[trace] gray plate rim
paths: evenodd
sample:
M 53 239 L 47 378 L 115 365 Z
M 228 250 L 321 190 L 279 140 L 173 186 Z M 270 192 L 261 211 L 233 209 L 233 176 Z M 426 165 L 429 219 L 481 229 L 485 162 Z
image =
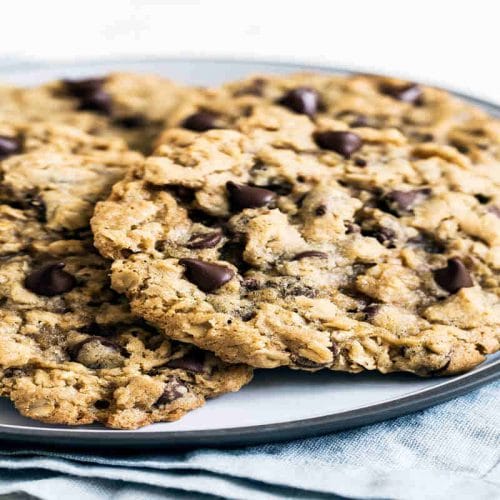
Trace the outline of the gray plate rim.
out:
M 438 385 L 378 403 L 359 407 L 354 409 L 320 417 L 264 425 L 197 431 L 162 431 L 151 433 L 140 433 L 133 431 L 78 429 L 56 429 L 0 424 L 0 441 L 28 443 L 33 446 L 46 445 L 53 447 L 91 449 L 107 449 L 111 446 L 123 449 L 137 449 L 146 445 L 150 448 L 180 448 L 198 446 L 234 446 L 267 443 L 316 436 L 331 432 L 358 427 L 405 415 L 447 401 L 500 378 L 500 358 L 461 376 L 443 379 Z M 97 69 L 112 64 L 132 64 L 180 62 L 187 63 L 241 64 L 277 67 L 291 71 L 318 71 L 344 74 L 372 72 L 325 65 L 314 65 L 302 63 L 254 59 L 198 57 L 158 57 L 124 58 L 89 60 L 82 59 L 78 62 L 41 63 L 26 61 L 0 64 L 0 74 L 46 69 L 52 67 L 70 72 L 72 68 L 87 66 Z M 500 105 L 471 95 L 446 89 L 457 96 L 496 114 L 500 114 Z

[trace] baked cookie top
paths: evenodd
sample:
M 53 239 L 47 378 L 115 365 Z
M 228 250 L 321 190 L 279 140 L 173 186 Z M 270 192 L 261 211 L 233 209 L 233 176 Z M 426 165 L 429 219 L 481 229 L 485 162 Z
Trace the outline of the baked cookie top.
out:
M 112 184 L 122 177 L 127 169 L 139 163 L 141 156 L 122 148 L 102 147 L 106 140 L 91 138 L 79 131 L 72 131 L 70 145 L 63 140 L 70 129 L 50 128 L 50 134 L 40 134 L 40 125 L 36 125 L 36 134 L 26 125 L 22 135 L 24 147 L 36 138 L 50 136 L 51 140 L 23 153 L 22 148 L 0 162 L 0 395 L 10 398 L 23 415 L 48 423 L 76 425 L 100 422 L 110 427 L 132 429 L 154 422 L 176 420 L 187 412 L 202 405 L 207 398 L 237 390 L 251 379 L 252 369 L 239 365 L 227 365 L 210 353 L 170 340 L 132 314 L 124 297 L 111 290 L 109 280 L 109 263 L 95 252 L 89 227 L 89 219 L 95 202 L 108 194 Z M 21 137 L 19 125 L 14 131 L 11 137 Z M 95 149 L 89 147 L 93 140 L 100 146 Z
M 283 365 L 312 370 L 323 368 L 355 372 L 367 369 L 414 372 L 420 375 L 459 373 L 472 367 L 498 348 L 500 317 L 500 190 L 499 165 L 474 165 L 469 157 L 449 145 L 413 143 L 394 128 L 349 127 L 344 121 L 295 113 L 280 106 L 260 104 L 232 124 L 234 130 L 190 131 L 176 128 L 166 132 L 155 154 L 116 184 L 108 201 L 98 203 L 92 222 L 96 246 L 104 256 L 114 259 L 111 286 L 128 297 L 133 311 L 174 338 L 211 350 L 225 360 L 269 368 Z
M 257 75 L 238 81 L 228 83 L 219 88 L 194 91 L 178 104 L 177 109 L 170 114 L 169 121 L 170 126 L 182 126 L 190 130 L 199 131 L 215 128 L 231 128 L 238 119 L 250 113 L 254 106 L 264 103 L 275 104 L 298 114 L 304 114 L 314 120 L 326 117 L 344 122 L 350 127 L 395 128 L 403 132 L 410 143 L 437 143 L 453 147 L 468 157 L 474 163 L 497 163 L 500 159 L 498 140 L 500 129 L 498 121 L 492 120 L 485 112 L 443 90 L 394 78 L 358 74 L 347 76 L 313 73 L 300 73 L 289 75 Z
M 184 97 L 189 94 L 189 90 L 166 79 L 154 75 L 126 73 L 113 73 L 104 77 L 75 80 L 60 80 L 32 88 L 21 88 L 4 86 L 0 88 L 0 118 L 5 120 L 46 121 L 70 125 L 95 135 L 124 138 L 132 148 L 144 151 L 148 151 L 154 138 L 164 128 L 168 116 Z

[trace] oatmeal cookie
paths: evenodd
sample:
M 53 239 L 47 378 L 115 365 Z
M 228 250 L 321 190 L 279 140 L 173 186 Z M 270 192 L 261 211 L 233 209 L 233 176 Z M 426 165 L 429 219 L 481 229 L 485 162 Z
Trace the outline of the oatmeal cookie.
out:
M 368 370 L 413 372 L 419 375 L 454 374 L 470 369 L 499 347 L 500 317 L 500 166 L 474 165 L 467 155 L 450 146 L 436 143 L 416 144 L 395 128 L 349 127 L 345 121 L 293 112 L 280 105 L 255 105 L 248 116 L 233 121 L 233 130 L 212 129 L 201 133 L 178 128 L 166 132 L 157 152 L 116 184 L 108 201 L 98 203 L 92 222 L 96 245 L 104 256 L 113 259 L 112 287 L 128 297 L 134 312 L 172 337 L 214 352 L 224 360 L 268 368 L 284 366 L 308 370 L 324 368 L 353 372 Z
M 39 124 L 33 129 L 16 125 L 5 137 L 16 138 L 21 144 L 0 162 L 0 395 L 11 399 L 22 415 L 48 423 L 76 425 L 100 422 L 111 428 L 133 429 L 155 422 L 176 420 L 189 411 L 203 405 L 206 399 L 239 389 L 251 379 L 252 369 L 241 365 L 227 365 L 213 355 L 195 347 L 170 340 L 130 312 L 126 299 L 111 289 L 109 281 L 109 263 L 96 253 L 89 228 L 89 220 L 94 203 L 108 194 L 112 184 L 122 178 L 128 168 L 140 164 L 141 156 L 101 139 L 92 138 L 77 130 L 49 128 L 42 133 Z
M 158 76 L 144 74 L 122 73 L 113 73 L 104 77 L 75 80 L 60 80 L 32 88 L 0 87 L 0 119 L 8 120 L 45 121 L 70 125 L 94 135 L 124 138 L 132 148 L 142 151 L 148 151 L 154 138 L 165 127 L 168 116 L 190 92 L 190 90 Z

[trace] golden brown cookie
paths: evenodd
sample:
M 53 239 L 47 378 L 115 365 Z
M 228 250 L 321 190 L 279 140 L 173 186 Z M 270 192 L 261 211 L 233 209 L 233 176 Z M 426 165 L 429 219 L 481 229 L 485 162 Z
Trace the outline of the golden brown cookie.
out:
M 498 349 L 500 325 L 500 188 L 499 165 L 473 164 L 469 157 L 452 146 L 435 143 L 415 143 L 395 128 L 350 127 L 342 120 L 293 112 L 280 105 L 253 105 L 249 115 L 234 121 L 232 130 L 213 129 L 200 133 L 177 128 L 166 132 L 156 153 L 116 185 L 108 201 L 98 203 L 92 223 L 97 249 L 112 260 L 112 287 L 129 298 L 133 311 L 174 338 L 211 350 L 224 360 L 268 368 L 284 366 L 310 370 L 322 368 L 354 372 L 377 369 L 383 372 L 408 371 L 422 375 L 458 373 L 470 369 Z
M 122 178 L 128 168 L 140 164 L 141 155 L 127 151 L 123 143 L 91 137 L 80 131 L 53 125 L 12 125 L 10 129 L 4 123 L 4 134 L 0 139 L 0 149 L 3 157 L 0 166 L 0 395 L 10 398 L 24 416 L 49 423 L 76 425 L 100 422 L 109 427 L 131 429 L 155 422 L 176 420 L 189 411 L 203 405 L 206 399 L 239 389 L 251 379 L 252 369 L 239 365 L 227 365 L 210 353 L 170 340 L 132 314 L 124 297 L 111 290 L 109 280 L 109 263 L 96 253 L 89 229 L 89 219 L 96 201 L 107 196 L 113 183 Z

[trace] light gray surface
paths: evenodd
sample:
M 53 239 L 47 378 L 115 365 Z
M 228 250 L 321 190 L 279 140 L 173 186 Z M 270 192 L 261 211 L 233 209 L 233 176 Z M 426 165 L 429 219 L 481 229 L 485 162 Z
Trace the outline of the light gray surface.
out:
M 138 431 L 107 431 L 97 426 L 69 429 L 63 426 L 48 426 L 20 417 L 6 400 L 0 401 L 0 436 L 36 436 L 40 438 L 94 444 L 104 436 L 118 445 L 122 442 L 185 444 L 196 437 L 205 440 L 205 444 L 217 444 L 222 437 L 227 442 L 251 442 L 259 436 L 279 435 L 286 437 L 358 425 L 406 413 L 454 396 L 493 378 L 499 372 L 500 356 L 490 358 L 486 364 L 470 373 L 451 379 L 421 379 L 407 375 L 360 374 L 356 376 L 325 371 L 314 374 L 285 370 L 258 371 L 255 382 L 238 392 L 215 400 L 177 422 L 153 425 Z M 114 70 L 125 70 L 158 73 L 183 82 L 193 84 L 217 84 L 222 81 L 260 72 L 287 73 L 305 68 L 291 65 L 234 61 L 174 60 L 125 61 L 116 62 L 42 66 L 28 65 L 5 68 L 0 73 L 0 79 L 28 85 L 60 77 L 75 77 L 104 74 Z M 497 114 L 499 109 L 488 108 Z

